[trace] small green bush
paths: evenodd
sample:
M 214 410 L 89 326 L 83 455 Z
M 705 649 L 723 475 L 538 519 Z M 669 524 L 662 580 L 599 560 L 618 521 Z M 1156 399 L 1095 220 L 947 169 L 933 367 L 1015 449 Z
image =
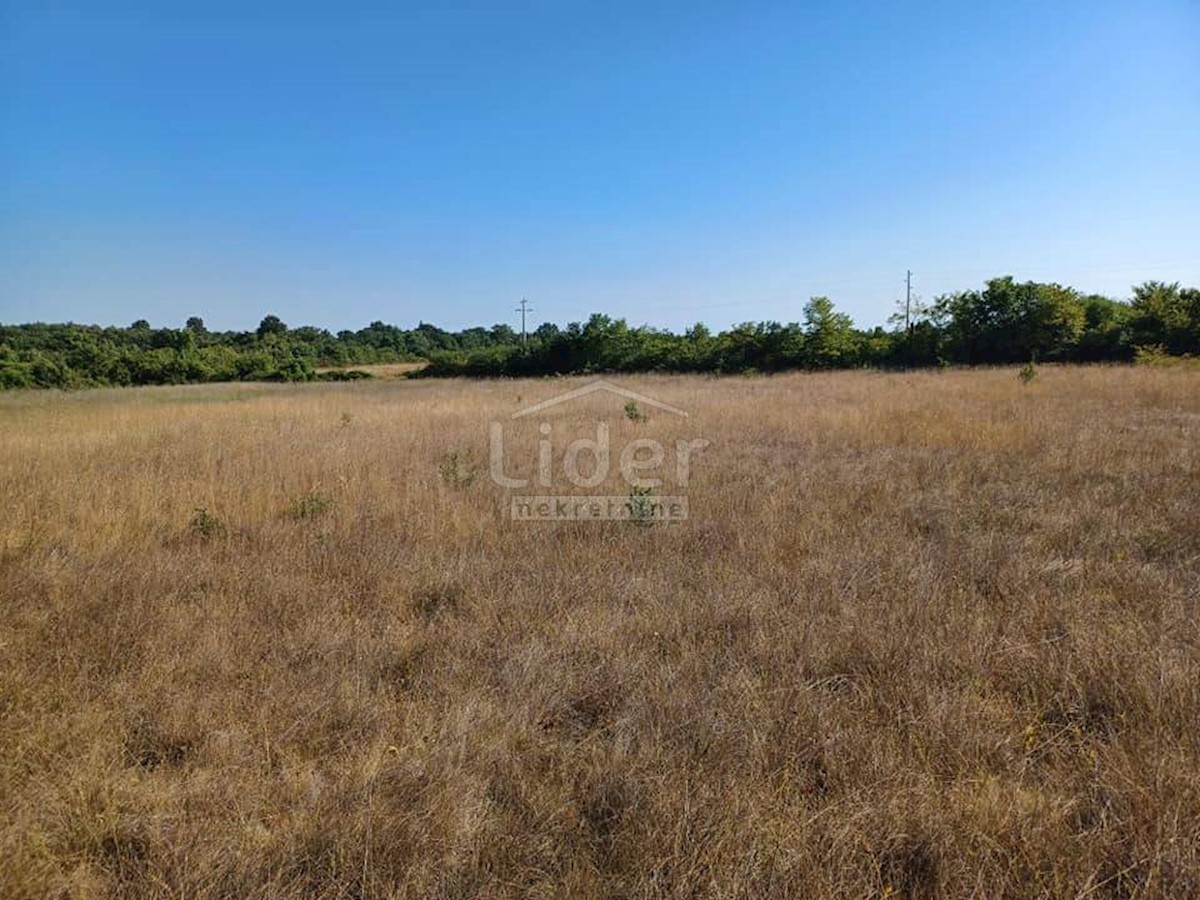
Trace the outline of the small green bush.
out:
M 1169 368 L 1193 368 L 1200 364 L 1200 360 L 1187 354 L 1181 355 L 1171 355 L 1164 345 L 1159 344 L 1137 346 L 1134 350 L 1134 360 L 1136 365 Z
M 631 400 L 624 405 L 624 412 L 627 419 L 637 422 L 641 421 L 645 421 L 648 417 L 639 407 L 636 401 Z
M 656 517 L 655 509 L 656 505 L 652 493 L 652 489 L 648 487 L 634 487 L 629 496 L 626 506 L 630 513 L 630 520 L 641 527 L 652 525 Z
M 312 518 L 327 512 L 333 505 L 332 499 L 316 492 L 309 492 L 292 501 L 286 509 L 286 514 L 289 518 L 298 519 Z
M 443 481 L 453 487 L 465 487 L 473 481 L 475 472 L 460 457 L 459 452 L 452 452 L 444 457 L 439 466 L 439 472 Z
M 205 507 L 196 507 L 189 523 L 189 530 L 192 534 L 205 539 L 221 536 L 225 533 L 225 525 L 216 517 L 209 513 Z

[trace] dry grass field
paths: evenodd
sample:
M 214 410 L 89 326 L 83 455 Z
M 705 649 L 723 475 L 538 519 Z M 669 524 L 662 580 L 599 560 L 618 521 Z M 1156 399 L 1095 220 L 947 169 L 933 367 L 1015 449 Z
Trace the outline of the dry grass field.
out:
M 489 421 L 504 422 L 508 474 L 533 471 L 537 423 L 508 416 L 587 379 L 487 382 L 394 381 L 312 385 L 228 385 L 0 395 L 0 895 L 7 897 L 1200 897 L 1200 373 L 1176 369 L 1047 367 L 1028 385 L 1012 369 L 918 374 L 840 373 L 747 378 L 641 377 L 614 381 L 689 412 L 686 418 L 642 405 L 646 420 L 626 418 L 620 398 L 601 392 L 545 412 L 558 467 L 564 441 L 609 423 L 614 448 L 634 438 L 711 441 L 692 455 L 686 523 L 511 521 L 508 492 L 489 478 Z M 596 493 L 629 494 L 617 472 Z

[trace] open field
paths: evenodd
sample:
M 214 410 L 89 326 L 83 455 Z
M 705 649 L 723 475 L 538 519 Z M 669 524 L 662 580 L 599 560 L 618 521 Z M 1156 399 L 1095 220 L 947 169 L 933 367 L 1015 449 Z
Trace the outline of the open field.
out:
M 616 383 L 687 411 L 687 418 L 640 403 L 641 421 L 603 391 L 546 411 L 558 467 L 564 442 L 608 422 L 614 449 L 635 438 L 710 441 L 693 455 L 686 491 L 691 517 L 681 524 L 515 522 L 488 471 L 489 421 L 505 423 L 507 474 L 532 472 L 537 418 L 510 414 L 589 381 L 396 381 L 302 385 L 232 385 L 0 395 L 0 895 L 251 897 L 922 897 L 1198 897 L 1200 887 L 1200 373 L 1170 368 L 1046 368 L 1028 385 L 1011 369 L 912 374 L 845 373 L 746 378 L 636 377 Z M 630 494 L 616 471 L 594 493 Z

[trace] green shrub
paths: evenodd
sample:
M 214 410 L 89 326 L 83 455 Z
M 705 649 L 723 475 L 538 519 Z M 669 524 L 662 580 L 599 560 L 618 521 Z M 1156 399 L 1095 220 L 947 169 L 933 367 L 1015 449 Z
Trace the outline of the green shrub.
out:
M 223 535 L 226 531 L 224 523 L 207 511 L 206 507 L 197 507 L 189 523 L 189 531 L 195 536 L 207 539 Z
M 630 513 L 630 521 L 640 526 L 647 526 L 652 525 L 656 517 L 656 503 L 653 498 L 652 489 L 648 487 L 634 487 L 631 491 L 626 506 Z
M 284 512 L 287 517 L 295 519 L 303 519 L 315 517 L 328 511 L 333 505 L 332 499 L 325 495 L 311 491 L 290 502 Z
M 439 466 L 439 472 L 443 481 L 453 487 L 464 487 L 473 481 L 475 473 L 460 457 L 459 452 L 452 452 L 444 457 Z
M 1163 344 L 1138 345 L 1134 349 L 1134 359 L 1136 364 L 1144 366 L 1167 367 L 1175 366 L 1179 364 L 1181 358 L 1170 355 Z

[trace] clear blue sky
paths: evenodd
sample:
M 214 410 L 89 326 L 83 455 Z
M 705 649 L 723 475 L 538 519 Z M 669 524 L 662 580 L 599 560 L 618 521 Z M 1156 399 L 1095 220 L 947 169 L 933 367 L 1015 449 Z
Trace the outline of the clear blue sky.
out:
M 1200 4 L 1192 0 L 973 3 L 751 2 L 471 2 L 450 4 L 0 1 L 0 319 L 177 325 L 195 313 L 214 328 L 251 328 L 269 311 L 291 323 L 355 329 L 377 318 L 409 327 L 424 319 L 451 328 L 513 320 L 522 294 L 535 306 L 534 320 L 570 321 L 600 311 L 655 325 L 798 319 L 806 297 L 824 293 L 863 325 L 883 322 L 902 293 L 906 267 L 925 299 L 1003 272 L 1126 297 L 1131 283 L 1154 277 L 1200 285 Z

